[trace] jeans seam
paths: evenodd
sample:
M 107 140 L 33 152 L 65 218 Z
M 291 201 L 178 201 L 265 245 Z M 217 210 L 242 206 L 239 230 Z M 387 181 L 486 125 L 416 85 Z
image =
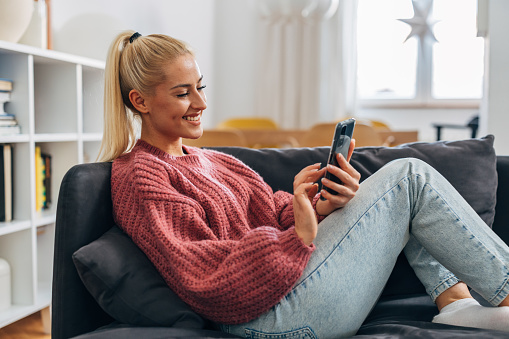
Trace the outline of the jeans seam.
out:
M 434 286 L 430 292 L 428 292 L 434 303 L 438 296 L 450 287 L 451 287 L 460 282 L 461 280 L 458 279 L 455 275 L 451 273 L 448 277 L 440 282 L 435 286 Z M 443 291 L 442 292 L 438 292 L 442 286 L 443 286 L 449 283 L 450 282 L 454 282 L 450 286 Z

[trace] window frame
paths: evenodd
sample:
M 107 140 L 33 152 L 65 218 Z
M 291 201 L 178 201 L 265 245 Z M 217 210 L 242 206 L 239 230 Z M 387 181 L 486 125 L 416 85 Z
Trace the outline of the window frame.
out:
M 365 99 L 357 98 L 358 105 L 362 108 L 472 108 L 477 109 L 481 106 L 482 97 L 477 99 L 446 99 L 434 98 L 432 94 L 433 60 L 433 44 L 426 41 L 422 42 L 420 37 L 418 37 L 417 50 L 416 84 L 415 93 L 415 98 L 387 99 Z

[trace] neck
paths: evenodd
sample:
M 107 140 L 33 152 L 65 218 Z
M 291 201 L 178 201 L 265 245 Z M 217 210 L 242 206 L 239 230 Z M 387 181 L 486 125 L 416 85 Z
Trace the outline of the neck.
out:
M 182 147 L 182 138 L 178 138 L 178 139 L 172 142 L 168 142 L 167 140 L 159 140 L 156 138 L 146 137 L 142 134 L 140 138 L 146 142 L 173 156 L 183 156 L 185 155 L 184 151 Z

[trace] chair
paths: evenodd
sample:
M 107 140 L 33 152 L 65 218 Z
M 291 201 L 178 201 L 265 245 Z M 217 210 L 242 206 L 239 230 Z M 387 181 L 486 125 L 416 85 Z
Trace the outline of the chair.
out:
M 388 144 L 384 142 L 378 133 L 375 127 L 369 124 L 357 122 L 355 127 L 353 137 L 356 141 L 356 147 L 373 146 L 388 146 Z
M 260 134 L 262 137 L 264 133 L 258 133 L 263 132 L 272 131 L 276 134 L 279 127 L 275 121 L 269 118 L 259 117 L 243 117 L 239 118 L 234 118 L 226 120 L 218 124 L 216 128 L 220 130 L 228 130 L 235 129 L 245 133 L 252 132 L 249 134 Z M 281 139 L 281 142 L 273 143 L 269 142 L 269 143 L 257 140 L 256 142 L 248 142 L 248 147 L 255 148 L 275 148 L 289 146 L 295 146 L 296 143 L 294 139 L 289 137 L 277 138 L 277 139 Z M 263 139 L 261 137 L 255 139 Z
M 217 127 L 219 129 L 269 129 L 275 130 L 279 128 L 276 122 L 269 118 L 257 117 L 247 117 L 243 118 L 234 118 L 226 120 L 218 124 Z
M 320 123 L 311 127 L 301 140 L 300 146 L 304 147 L 308 147 L 331 146 L 332 140 L 334 134 L 336 123 Z M 353 137 L 356 141 L 356 147 L 371 146 L 385 146 L 384 142 L 378 134 L 374 127 L 367 123 L 357 121 L 355 127 Z
M 308 147 L 331 146 L 334 133 L 335 129 L 337 123 L 319 123 L 312 126 L 306 133 L 302 138 L 298 144 L 302 147 Z
M 247 143 L 243 135 L 240 131 L 231 129 L 233 130 L 205 130 L 203 134 L 200 138 L 196 139 L 183 139 L 183 144 L 188 146 L 201 147 L 207 146 L 208 147 L 231 146 L 247 147 Z
M 436 136 L 437 134 L 436 140 L 439 141 L 441 140 L 441 132 L 443 128 L 456 129 L 470 129 L 471 131 L 471 138 L 476 138 L 478 127 L 479 129 L 479 116 L 474 116 L 466 125 L 450 124 L 442 124 L 436 123 L 432 126 L 436 128 Z

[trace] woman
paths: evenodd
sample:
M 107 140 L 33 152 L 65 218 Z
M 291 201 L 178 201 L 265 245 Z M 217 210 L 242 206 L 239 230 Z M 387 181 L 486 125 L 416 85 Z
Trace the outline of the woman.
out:
M 147 255 L 171 288 L 199 314 L 219 324 L 223 331 L 241 335 L 285 335 L 295 337 L 316 336 L 322 338 L 354 335 L 380 295 L 399 254 L 402 250 L 440 311 L 434 322 L 509 331 L 509 307 L 487 308 L 480 306 L 470 295 L 467 283 L 495 306 L 508 306 L 509 249 L 486 225 L 444 178 L 423 162 L 413 159 L 398 160 L 389 164 L 359 185 L 360 174 L 348 163 L 355 145 L 352 141 L 348 158 L 338 157 L 339 167 L 328 167 L 345 185 L 340 185 L 322 179 L 322 184 L 340 193 L 335 195 L 317 191 L 316 182 L 325 175 L 319 164 L 307 165 L 294 179 L 294 194 L 272 191 L 259 175 L 233 157 L 217 152 L 182 145 L 182 138 L 199 138 L 202 134 L 201 117 L 206 107 L 204 80 L 191 50 L 185 43 L 164 35 L 143 36 L 133 32 L 124 32 L 113 43 L 107 59 L 105 91 L 105 132 L 101 152 L 103 161 L 113 160 L 111 180 L 114 216 L 117 223 Z M 141 136 L 136 142 L 132 116 L 141 121 Z

